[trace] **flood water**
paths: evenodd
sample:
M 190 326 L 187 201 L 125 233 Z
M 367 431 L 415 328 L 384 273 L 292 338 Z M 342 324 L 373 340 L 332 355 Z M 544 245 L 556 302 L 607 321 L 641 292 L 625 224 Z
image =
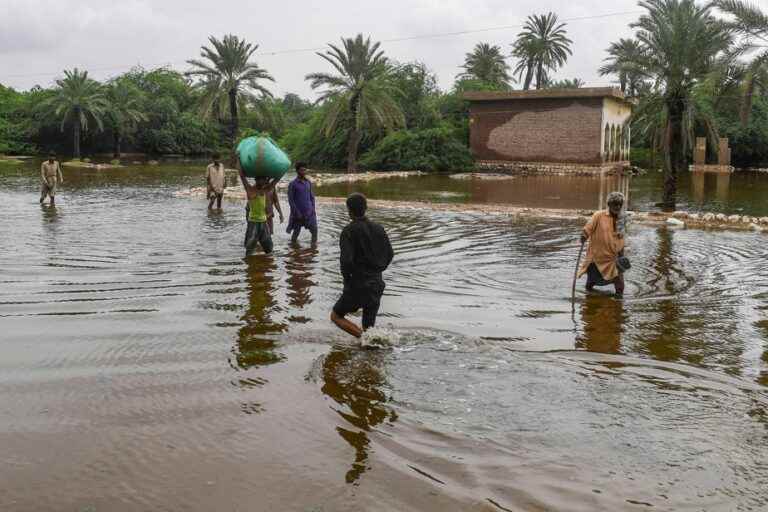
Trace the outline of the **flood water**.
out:
M 458 179 L 442 175 L 427 175 L 414 178 L 394 178 L 363 183 L 329 185 L 320 188 L 320 194 L 343 195 L 355 190 L 361 190 L 368 196 L 381 199 L 426 200 L 437 202 L 499 204 L 543 208 L 566 209 L 597 209 L 603 207 L 607 194 L 615 189 L 624 192 L 630 197 L 630 208 L 642 211 L 655 210 L 663 189 L 663 174 L 656 172 L 650 172 L 631 178 L 610 176 L 604 179 L 558 176 L 525 176 L 501 180 Z M 681 175 L 678 186 L 678 209 L 696 212 L 710 212 L 768 217 L 768 172 L 752 172 L 740 171 L 733 174 L 703 173 L 688 173 Z
M 327 317 L 343 286 L 338 271 L 338 235 L 348 219 L 341 205 L 320 204 L 320 245 L 312 249 L 306 234 L 295 248 L 278 229 L 274 255 L 243 258 L 244 217 L 241 203 L 226 201 L 222 212 L 207 213 L 205 200 L 176 197 L 173 192 L 203 182 L 200 166 L 135 167 L 109 172 L 66 169 L 56 208 L 39 206 L 36 167 L 0 167 L 3 245 L 0 264 L 0 511 L 124 511 L 143 510 L 432 511 L 767 510 L 768 498 L 768 234 L 632 227 L 627 241 L 632 265 L 623 302 L 604 294 L 584 294 L 581 281 L 573 310 L 569 290 L 578 249 L 579 223 L 392 208 L 375 209 L 369 216 L 386 226 L 396 252 L 377 325 L 397 331 L 400 341 L 392 350 L 365 350 L 331 327 Z M 409 183 L 397 198 L 412 198 L 446 190 Z M 371 182 L 356 188 L 390 197 L 397 182 Z M 596 202 L 594 183 L 580 182 L 584 201 Z M 470 185 L 445 177 L 431 178 L 448 187 Z M 739 199 L 757 212 L 765 204 Z

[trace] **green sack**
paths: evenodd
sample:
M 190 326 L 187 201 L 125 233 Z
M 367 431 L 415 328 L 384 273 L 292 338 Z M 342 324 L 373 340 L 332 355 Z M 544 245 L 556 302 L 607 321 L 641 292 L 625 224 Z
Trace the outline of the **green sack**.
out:
M 273 140 L 267 137 L 253 137 L 244 138 L 237 146 L 237 151 L 239 154 L 240 164 L 246 176 L 253 178 L 259 177 L 274 178 L 281 178 L 290 168 L 291 162 L 287 155 L 281 150 Z

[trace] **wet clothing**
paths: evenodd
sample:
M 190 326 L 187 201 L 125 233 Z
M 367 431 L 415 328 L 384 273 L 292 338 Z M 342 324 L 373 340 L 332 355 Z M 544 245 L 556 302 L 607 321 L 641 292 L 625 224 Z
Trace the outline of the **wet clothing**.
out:
M 290 208 L 289 222 L 285 231 L 292 233 L 297 229 L 300 231 L 302 227 L 310 230 L 316 233 L 317 227 L 317 222 L 315 206 L 315 200 L 311 183 L 308 179 L 297 178 L 289 183 L 287 194 Z
M 592 264 L 605 282 L 611 283 L 619 276 L 619 270 L 616 264 L 616 259 L 623 251 L 625 246 L 623 233 L 618 231 L 624 222 L 611 216 L 608 210 L 603 210 L 595 213 L 585 226 L 583 231 L 589 242 L 586 258 L 581 267 L 578 274 L 579 278 L 587 272 Z
M 225 188 L 225 168 L 223 163 L 219 163 L 218 165 L 212 163 L 208 165 L 206 173 L 208 196 L 210 199 L 211 195 L 222 196 Z
M 245 237 L 244 244 L 246 251 L 246 255 L 250 254 L 255 248 L 258 243 L 261 246 L 264 253 L 268 254 L 272 252 L 273 248 L 273 244 L 270 232 L 266 222 L 256 222 L 248 221 Z
M 605 286 L 609 285 L 613 283 L 613 281 L 609 281 L 604 279 L 602 275 L 598 269 L 595 263 L 591 263 L 587 269 L 587 287 L 591 288 L 594 286 Z
M 265 194 L 260 194 L 248 200 L 248 222 L 263 223 L 267 221 L 266 200 Z
M 64 180 L 63 179 L 60 165 L 58 161 L 51 163 L 47 160 L 41 164 L 41 197 L 44 198 L 47 196 L 54 197 L 59 183 Z
M 334 312 L 342 317 L 361 308 L 363 309 L 363 328 L 366 329 L 374 326 L 385 284 L 381 273 L 390 265 L 394 254 L 388 237 L 383 227 L 364 218 L 354 220 L 342 230 L 340 238 L 340 265 L 344 283 L 344 289 L 342 295 L 333 308 Z
M 362 309 L 362 325 L 363 329 L 368 329 L 374 327 L 385 285 L 383 279 L 379 278 L 372 278 L 372 279 L 358 283 L 349 286 L 345 285 L 343 293 L 334 306 L 333 310 L 338 316 L 343 317 L 348 314 Z

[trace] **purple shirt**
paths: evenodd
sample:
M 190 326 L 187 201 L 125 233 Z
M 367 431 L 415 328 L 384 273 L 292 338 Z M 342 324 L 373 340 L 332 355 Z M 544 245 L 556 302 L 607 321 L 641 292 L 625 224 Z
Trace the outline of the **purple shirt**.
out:
M 302 218 L 306 220 L 309 220 L 315 217 L 315 200 L 310 180 L 304 179 L 296 177 L 289 185 L 287 194 L 291 212 L 290 215 L 292 219 Z

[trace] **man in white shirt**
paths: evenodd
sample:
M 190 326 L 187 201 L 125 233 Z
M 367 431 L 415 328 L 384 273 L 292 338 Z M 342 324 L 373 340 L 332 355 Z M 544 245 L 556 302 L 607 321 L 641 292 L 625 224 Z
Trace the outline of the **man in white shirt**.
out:
M 225 169 L 224 165 L 220 160 L 220 156 L 217 152 L 212 155 L 213 163 L 209 164 L 206 171 L 207 195 L 209 202 L 208 209 L 211 210 L 215 200 L 217 204 L 217 209 L 221 209 L 221 205 L 225 186 Z
M 55 158 L 55 153 L 50 151 L 48 160 L 44 161 L 41 165 L 41 192 L 40 203 L 42 204 L 48 195 L 50 198 L 50 205 L 55 207 L 55 196 L 58 184 L 63 183 L 63 177 L 60 164 Z

